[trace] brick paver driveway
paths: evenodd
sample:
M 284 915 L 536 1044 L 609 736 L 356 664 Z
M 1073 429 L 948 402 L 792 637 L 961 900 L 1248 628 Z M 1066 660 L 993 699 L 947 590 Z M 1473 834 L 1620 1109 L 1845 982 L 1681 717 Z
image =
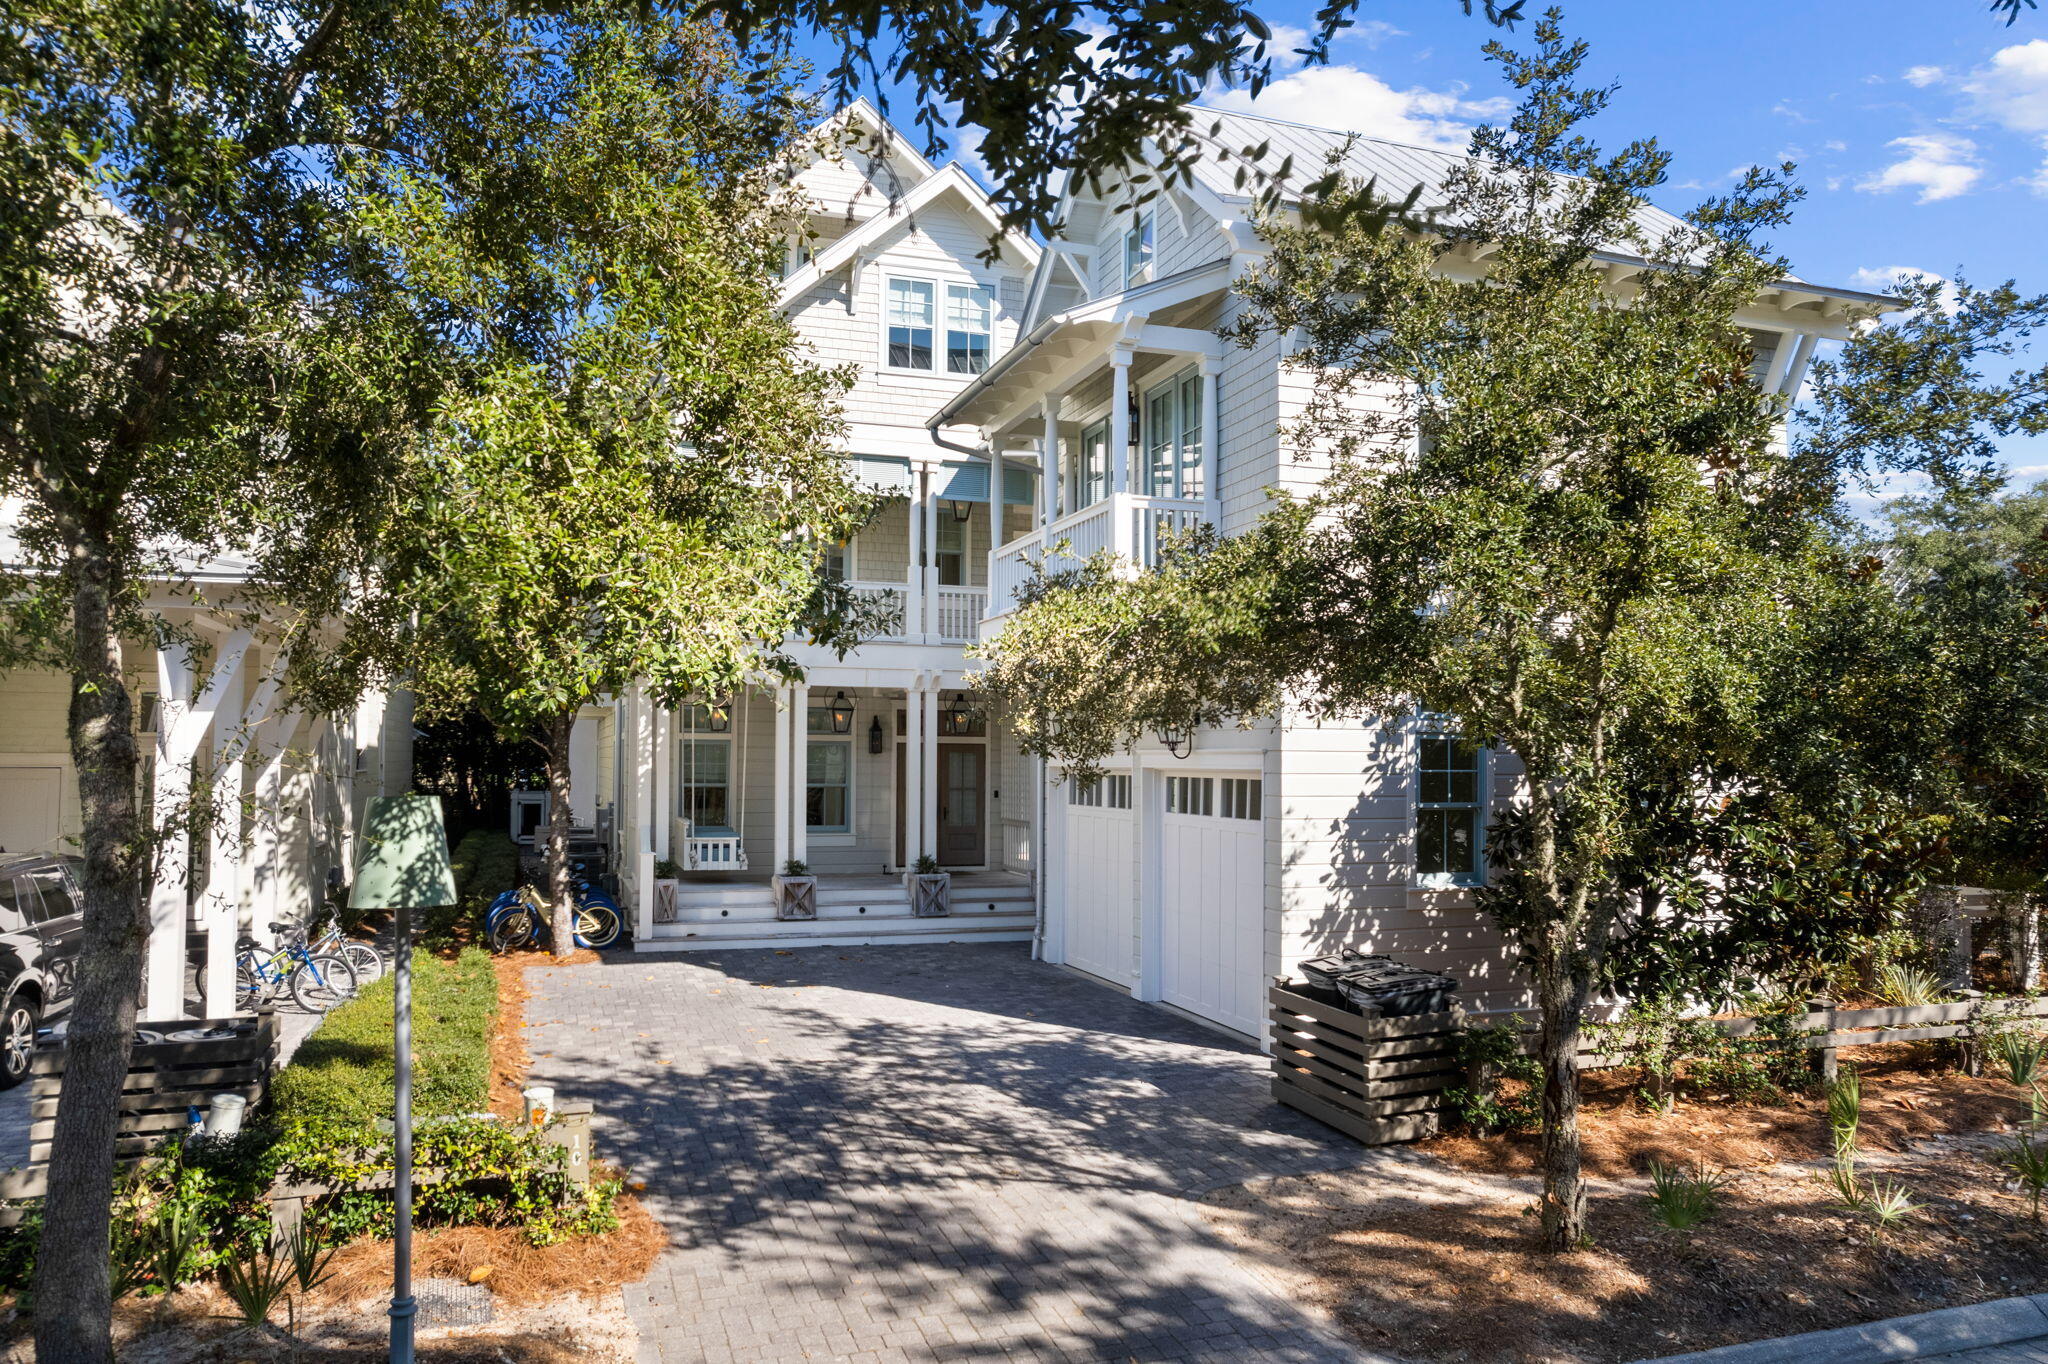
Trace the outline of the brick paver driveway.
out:
M 650 1362 L 1101 1360 L 1355 1361 L 1365 1359 L 1295 1306 L 1208 1231 L 1193 1200 L 1205 1191 L 1255 1177 L 1357 1164 L 1362 1150 L 1268 1100 L 1263 1057 L 1215 1033 L 1030 960 L 1021 945 L 955 945 L 614 957 L 603 964 L 532 972 L 534 1077 L 596 1104 L 598 1154 L 628 1162 L 673 1242 L 649 1279 L 625 1293 Z

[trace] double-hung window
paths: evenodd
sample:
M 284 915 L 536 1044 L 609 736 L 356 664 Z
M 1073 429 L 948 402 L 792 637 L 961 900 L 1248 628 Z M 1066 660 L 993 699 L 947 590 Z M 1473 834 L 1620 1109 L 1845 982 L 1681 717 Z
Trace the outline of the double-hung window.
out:
M 934 367 L 935 286 L 931 281 L 890 277 L 886 281 L 886 363 L 889 368 L 931 371 Z
M 807 746 L 805 822 L 807 828 L 821 832 L 848 832 L 851 828 L 851 745 L 850 741 L 810 739 Z
M 1197 369 L 1190 369 L 1147 391 L 1143 414 L 1143 439 L 1145 454 L 1144 485 L 1146 496 L 1193 498 L 1202 497 L 1205 485 L 1202 420 L 1202 377 Z
M 1477 885 L 1483 881 L 1483 863 L 1485 750 L 1457 733 L 1426 729 L 1418 735 L 1418 761 L 1416 871 L 1426 884 Z
M 1154 218 L 1150 211 L 1140 209 L 1134 211 L 1124 235 L 1123 246 L 1123 287 L 1127 289 L 1150 280 L 1152 271 Z
M 947 355 L 946 368 L 949 374 L 979 374 L 986 370 L 990 359 L 994 297 L 992 289 L 984 285 L 948 284 L 946 288 Z
M 681 745 L 680 803 L 683 816 L 697 832 L 732 828 L 730 798 L 730 741 L 724 738 L 686 736 Z

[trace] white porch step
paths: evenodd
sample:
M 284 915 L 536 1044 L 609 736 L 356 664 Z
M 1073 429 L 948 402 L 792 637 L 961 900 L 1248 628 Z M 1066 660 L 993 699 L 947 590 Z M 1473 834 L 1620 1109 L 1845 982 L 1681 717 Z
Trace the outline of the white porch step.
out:
M 1021 912 L 976 912 L 937 917 L 915 917 L 906 912 L 853 919 L 837 917 L 805 921 L 785 921 L 764 917 L 655 925 L 652 938 L 635 940 L 635 951 L 664 952 L 794 946 L 867 946 L 897 943 L 937 943 L 967 941 L 1026 941 L 1031 937 L 1035 918 L 1028 908 Z

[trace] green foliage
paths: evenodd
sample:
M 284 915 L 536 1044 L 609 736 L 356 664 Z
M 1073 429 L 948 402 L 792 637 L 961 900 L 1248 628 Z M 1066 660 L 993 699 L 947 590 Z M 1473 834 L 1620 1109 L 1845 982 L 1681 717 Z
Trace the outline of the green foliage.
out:
M 1797 1025 L 1795 1013 L 1758 1014 L 1754 1031 L 1748 1036 L 1732 1037 L 1707 1017 L 1689 1017 L 1674 1001 L 1652 999 L 1635 1002 L 1613 1023 L 1587 1025 L 1586 1037 L 1596 1051 L 1616 1056 L 1620 1064 L 1642 1068 L 1648 1075 L 1650 1096 L 1661 1107 L 1681 1093 L 1720 1094 L 1739 1101 L 1758 1101 L 1809 1088 L 1814 1080 L 1798 1040 L 1808 1032 Z
M 1897 1181 L 1879 1180 L 1869 1185 L 1862 1194 L 1861 1209 L 1875 1224 L 1873 1236 L 1879 1236 L 1901 1225 L 1920 1209 L 1921 1205 L 1913 1200 L 1908 1189 Z
M 1826 1082 L 1824 1093 L 1834 1158 L 1838 1164 L 1852 1164 L 1857 1155 L 1862 1111 L 1862 1093 L 1859 1074 L 1853 1069 L 1843 1069 L 1836 1079 Z
M 938 860 L 933 854 L 921 854 L 914 863 L 914 871 L 919 874 L 933 874 L 939 872 L 941 868 Z
M 2003 1070 L 2010 1083 L 2021 1088 L 2031 1087 L 2042 1075 L 2044 1060 L 2048 1060 L 2048 1037 L 2016 1030 L 1996 1032 L 1986 1044 L 1986 1051 Z
M 488 1106 L 489 1037 L 497 1006 L 496 977 L 489 952 L 468 946 L 451 959 L 418 949 L 413 958 L 414 1113 L 427 1116 L 480 1112 Z M 287 1125 L 367 1121 L 371 1116 L 390 1116 L 393 1103 L 393 974 L 389 973 L 334 1010 L 273 1081 L 271 1103 L 278 1120 Z
M 1446 1109 L 1454 1121 L 1480 1134 L 1526 1130 L 1538 1124 L 1541 1110 L 1541 1069 L 1535 1058 L 1524 1052 L 1522 1029 L 1512 1021 L 1467 1028 L 1458 1034 L 1456 1057 L 1468 1077 L 1468 1083 L 1446 1089 L 1443 1097 Z
M 1942 981 L 1932 972 L 1918 969 L 1896 962 L 1887 962 L 1880 965 L 1875 974 L 1873 993 L 1881 1003 L 1892 1006 L 1909 1007 L 1935 1004 L 1941 1001 L 1946 992 Z
M 458 890 L 456 905 L 426 910 L 420 941 L 431 950 L 446 951 L 480 940 L 484 912 L 497 895 L 517 884 L 520 871 L 519 846 L 500 830 L 474 829 L 464 836 L 451 853 L 451 867 Z
M 781 870 L 781 874 L 786 877 L 804 877 L 810 874 L 808 863 L 804 860 L 792 858 L 785 861 Z
M 1719 1209 L 1721 1197 L 1733 1179 L 1726 1172 L 1710 1169 L 1701 1162 L 1690 1171 L 1654 1160 L 1651 1164 L 1652 1189 L 1649 1198 L 1654 1214 L 1663 1225 L 1674 1231 L 1687 1231 L 1708 1219 Z
M 2048 1194 L 2048 1135 L 2036 1130 L 2023 1130 L 2016 1135 L 2012 1146 L 2000 1154 L 2000 1161 L 2028 1194 L 2030 1218 L 2037 1223 L 2041 1220 L 2041 1207 L 2044 1194 Z
M 266 1324 L 277 1305 L 285 1300 L 294 1284 L 294 1266 L 291 1257 L 281 1247 L 271 1243 L 263 1243 L 238 1256 L 229 1259 L 220 1266 L 217 1282 L 237 1309 L 245 1326 L 260 1327 Z

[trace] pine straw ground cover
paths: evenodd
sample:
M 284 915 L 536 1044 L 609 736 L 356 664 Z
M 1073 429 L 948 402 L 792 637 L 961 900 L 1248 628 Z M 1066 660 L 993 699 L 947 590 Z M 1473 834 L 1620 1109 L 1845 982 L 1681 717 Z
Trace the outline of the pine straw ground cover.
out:
M 1864 1172 L 1904 1184 L 1921 1207 L 1902 1227 L 1878 1236 L 1869 1217 L 1841 1210 L 1820 1178 L 1829 1146 L 1825 1115 L 1816 1099 L 1755 1106 L 1694 1102 L 1660 1118 L 1621 1102 L 1629 1076 L 1602 1076 L 1585 1122 L 1596 1244 L 1574 1255 L 1553 1256 L 1534 1247 L 1534 1144 L 1530 1138 L 1448 1138 L 1370 1157 L 1362 1169 L 1243 1185 L 1212 1196 L 1211 1218 L 1226 1235 L 1373 1349 L 1431 1364 L 1611 1364 L 2048 1290 L 2048 1238 L 1995 1158 L 2024 1109 L 2010 1084 L 1921 1071 L 1899 1054 L 1865 1070 Z M 1690 1232 L 1671 1232 L 1652 1217 L 1644 1174 L 1651 1160 L 1722 1167 L 1731 1176 L 1718 1213 Z

